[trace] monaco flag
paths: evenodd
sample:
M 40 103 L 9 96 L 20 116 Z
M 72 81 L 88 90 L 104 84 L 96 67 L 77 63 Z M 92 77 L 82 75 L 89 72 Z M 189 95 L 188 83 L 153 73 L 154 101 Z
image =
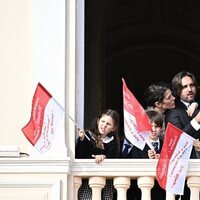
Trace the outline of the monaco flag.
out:
M 195 139 L 190 136 L 181 130 L 169 123 L 168 124 L 166 130 L 166 132 L 164 137 L 164 141 L 161 153 L 158 162 L 156 171 L 156 175 L 159 185 L 168 192 L 181 195 L 183 194 L 186 176 L 189 160 L 193 145 L 194 140 Z
M 31 116 L 30 120 L 26 126 L 22 128 L 22 131 L 26 137 L 30 142 L 39 152 L 43 153 L 50 149 L 51 146 L 55 135 L 56 128 L 64 113 L 64 110 L 59 104 L 43 86 L 39 83 L 38 84 L 34 94 L 32 102 L 32 109 Z
M 123 84 L 123 96 L 124 124 L 124 130 L 126 138 L 134 145 L 140 149 L 143 150 L 144 147 L 149 134 L 151 131 L 151 126 L 149 120 L 149 119 L 143 108 L 131 92 L 127 87 L 125 82 L 122 78 Z

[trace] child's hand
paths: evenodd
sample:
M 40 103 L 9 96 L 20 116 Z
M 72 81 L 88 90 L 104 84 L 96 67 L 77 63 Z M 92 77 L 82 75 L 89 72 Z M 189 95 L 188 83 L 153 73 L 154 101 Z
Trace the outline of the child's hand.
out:
M 85 136 L 85 130 L 83 129 L 78 128 L 79 137 L 81 141 L 83 141 Z
M 188 116 L 190 116 L 191 117 L 196 109 L 198 108 L 198 103 L 195 102 L 191 103 L 192 104 L 188 107 L 187 112 Z
M 193 145 L 197 151 L 200 151 L 200 143 L 199 139 L 198 139 L 194 141 Z
M 100 155 L 92 155 L 93 158 L 95 158 L 95 162 L 98 164 L 103 161 L 106 157 L 106 156 L 102 154 Z
M 160 158 L 160 154 L 155 154 L 155 159 L 159 159 Z
M 151 159 L 155 159 L 156 153 L 154 150 L 148 150 L 148 157 Z

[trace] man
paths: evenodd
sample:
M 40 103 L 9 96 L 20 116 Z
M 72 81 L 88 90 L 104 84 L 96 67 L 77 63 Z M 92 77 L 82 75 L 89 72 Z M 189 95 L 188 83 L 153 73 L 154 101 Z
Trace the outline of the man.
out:
M 194 103 L 197 92 L 198 85 L 197 84 L 195 76 L 190 72 L 184 71 L 182 71 L 175 75 L 172 81 L 172 92 L 176 99 L 176 103 L 175 108 L 168 110 L 165 114 L 165 120 L 166 126 L 168 122 L 169 122 L 193 137 L 196 139 L 200 139 L 200 111 L 197 103 Z M 191 115 L 188 111 L 188 107 L 192 102 L 196 107 L 196 111 Z M 191 156 L 191 158 L 197 158 L 198 153 L 193 150 Z
M 193 103 L 195 100 L 197 92 L 198 87 L 195 76 L 190 72 L 184 71 L 182 71 L 177 74 L 174 77 L 172 81 L 172 92 L 176 99 L 176 104 L 174 109 L 168 110 L 165 114 L 165 120 L 166 126 L 168 122 L 169 122 L 193 137 L 196 139 L 200 139 L 200 112 L 199 107 L 197 103 Z M 185 187 L 184 192 L 184 196 L 182 196 L 181 200 L 186 200 L 190 198 L 190 192 L 188 187 Z M 199 151 L 197 151 L 193 148 L 190 158 L 198 158 L 199 156 Z M 190 113 L 188 109 L 188 107 L 191 103 L 196 106 L 196 110 L 194 113 Z M 198 147 L 199 143 L 194 147 Z M 177 195 L 176 199 L 179 198 Z

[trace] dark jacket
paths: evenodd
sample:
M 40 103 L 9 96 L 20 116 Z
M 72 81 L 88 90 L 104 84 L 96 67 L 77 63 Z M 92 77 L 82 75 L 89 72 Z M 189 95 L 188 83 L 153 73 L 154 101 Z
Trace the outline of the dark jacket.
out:
M 134 146 L 133 149 L 133 155 L 132 153 L 133 158 L 142 159 L 146 159 L 150 158 L 148 156 L 148 150 L 150 150 L 150 147 L 146 144 L 143 150 L 140 149 Z M 159 153 L 160 155 L 161 151 L 163 145 L 163 141 L 161 140 L 159 140 L 160 142 L 159 148 L 157 152 L 158 153 Z
M 150 149 L 148 145 L 146 144 L 143 150 L 141 150 L 138 148 L 134 146 L 133 147 L 129 152 L 126 158 L 146 159 L 149 159 L 148 154 L 148 150 Z M 127 191 L 127 200 L 132 200 L 132 199 L 136 200 L 140 200 L 141 198 L 141 191 L 138 187 L 137 183 L 137 179 L 132 179 L 131 181 L 131 185 L 129 189 Z M 165 199 L 166 197 L 166 195 L 165 190 L 164 190 L 159 186 L 157 181 L 155 179 L 155 184 L 153 188 L 152 187 L 151 198 L 152 200 L 156 200 Z M 120 157 L 122 157 L 123 141 L 123 139 L 120 143 Z M 160 146 L 158 152 L 159 154 L 161 150 L 163 145 L 163 143 L 160 139 Z
M 77 142 L 75 150 L 75 157 L 78 158 L 86 158 L 84 159 L 92 158 L 92 155 L 98 155 L 102 154 L 106 156 L 106 158 L 115 158 L 116 156 L 117 148 L 117 144 L 116 146 L 115 141 L 114 139 L 108 143 L 104 143 L 104 149 L 97 148 L 95 145 L 95 141 L 94 141 L 91 136 L 87 131 L 86 133 L 87 135 L 90 139 L 90 141 L 85 137 L 83 141 L 81 141 L 79 137 L 77 140 Z
M 150 147 L 146 144 L 143 150 L 141 150 L 135 146 L 132 147 L 132 148 L 129 152 L 126 158 L 142 158 L 144 159 L 149 158 L 148 155 L 148 150 L 150 150 Z M 123 139 L 120 143 L 120 157 L 122 157 Z M 160 141 L 160 145 L 159 149 L 157 153 L 160 153 L 163 145 L 163 141 L 161 139 Z
M 187 109 L 187 108 L 184 103 L 183 104 L 180 100 L 176 102 L 176 105 L 174 109 L 168 110 L 165 114 L 165 119 L 166 127 L 168 122 L 169 122 L 174 125 L 178 128 L 182 130 L 183 131 L 196 139 L 200 139 L 200 130 L 196 131 L 192 126 L 190 122 L 197 114 L 199 111 L 199 109 L 197 109 L 194 113 L 192 117 L 189 117 L 186 111 Z M 191 154 L 191 158 L 197 158 L 196 154 L 193 147 L 193 149 Z
M 120 143 L 120 158 L 122 158 L 122 156 L 123 144 L 124 140 L 121 140 Z M 132 157 L 133 151 L 133 149 L 131 149 L 128 153 L 126 157 L 127 158 L 134 158 Z

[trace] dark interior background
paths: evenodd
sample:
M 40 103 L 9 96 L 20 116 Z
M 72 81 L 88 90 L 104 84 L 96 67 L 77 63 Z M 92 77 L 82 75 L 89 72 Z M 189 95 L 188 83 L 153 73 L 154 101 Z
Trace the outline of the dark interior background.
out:
M 100 0 L 86 0 L 85 3 L 85 121 L 85 127 L 89 126 L 91 121 L 98 113 L 106 108 L 116 109 L 120 114 L 121 123 L 119 131 L 123 132 L 123 114 L 122 83 L 121 78 L 124 78 L 128 87 L 145 109 L 146 105 L 144 99 L 144 90 L 152 83 L 161 81 L 170 83 L 174 75 L 178 72 L 186 69 L 194 74 L 199 82 L 200 78 L 199 70 L 200 62 L 200 1 L 176 0 L 152 0 L 108 0 L 104 1 Z

